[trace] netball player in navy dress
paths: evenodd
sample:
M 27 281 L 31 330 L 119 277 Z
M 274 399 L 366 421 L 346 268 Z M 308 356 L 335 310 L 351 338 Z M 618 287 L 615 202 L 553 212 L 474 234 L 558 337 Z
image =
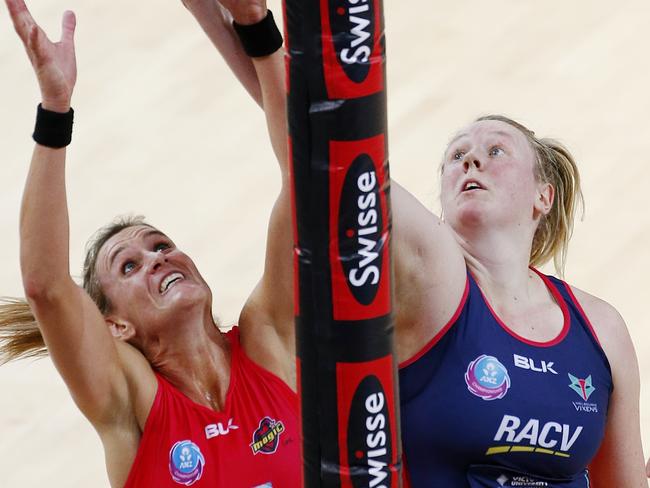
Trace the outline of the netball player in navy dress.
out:
M 534 268 L 552 259 L 561 273 L 575 213 L 581 201 L 578 169 L 570 153 L 555 141 L 537 138 L 531 131 L 506 117 L 494 116 L 479 119 L 458 132 L 446 150 L 440 172 L 443 222 L 405 190 L 392 181 L 393 240 L 396 286 L 397 353 L 401 361 L 400 380 L 403 435 L 407 482 L 416 488 L 535 487 L 585 487 L 590 486 L 632 488 L 646 487 L 639 423 L 639 375 L 635 352 L 623 320 L 611 305 L 558 279 L 541 274 Z M 276 104 L 265 106 L 274 144 L 281 145 L 286 141 L 285 111 Z M 285 92 L 280 70 L 280 76 L 259 78 L 263 93 L 281 98 Z M 223 0 L 225 7 L 265 12 L 264 0 Z M 201 5 L 214 4 L 214 0 L 184 1 L 203 26 L 211 22 L 201 15 Z M 251 93 L 259 92 L 256 81 L 242 80 Z
M 499 486 L 589 487 L 591 479 L 596 486 L 646 487 L 639 424 L 639 375 L 635 353 L 623 320 L 609 304 L 533 268 L 555 257 L 556 268 L 561 269 L 580 192 L 578 170 L 569 152 L 553 140 L 539 139 L 526 128 L 504 117 L 485 117 L 458 132 L 446 150 L 441 168 L 443 223 L 399 189 L 394 196 L 399 278 L 407 275 L 417 291 L 406 291 L 398 284 L 398 302 L 403 312 L 399 318 L 398 345 L 402 361 L 400 375 L 403 438 L 408 478 L 412 486 L 478 487 Z

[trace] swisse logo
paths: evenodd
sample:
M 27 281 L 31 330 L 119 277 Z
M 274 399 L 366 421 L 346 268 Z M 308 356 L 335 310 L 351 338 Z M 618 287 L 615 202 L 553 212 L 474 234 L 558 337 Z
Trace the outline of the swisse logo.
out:
M 389 463 L 392 455 L 391 436 L 389 422 L 388 407 L 382 386 L 377 376 L 368 376 L 361 381 L 353 397 L 352 401 L 348 427 L 348 464 L 353 469 L 361 467 L 365 475 L 352 477 L 354 488 L 388 488 L 391 481 Z
M 330 263 L 333 315 L 335 321 L 364 320 L 386 315 L 391 311 L 390 288 L 389 220 L 387 194 L 388 182 L 384 172 L 385 152 L 385 139 L 382 134 L 370 138 L 351 141 L 330 141 L 329 216 L 328 225 L 331 238 L 328 244 Z
M 366 154 L 361 154 L 353 161 L 345 178 L 341 192 L 339 212 L 339 253 L 349 289 L 357 301 L 365 306 L 372 303 L 378 291 L 381 276 L 383 240 L 381 234 L 383 223 L 382 218 L 379 181 L 371 158 Z
M 375 14 L 374 9 L 374 0 L 336 0 L 330 2 L 330 16 L 333 40 L 337 58 L 347 76 L 354 82 L 361 83 L 366 79 L 370 70 L 369 59 L 372 51 L 376 27 L 374 23 Z

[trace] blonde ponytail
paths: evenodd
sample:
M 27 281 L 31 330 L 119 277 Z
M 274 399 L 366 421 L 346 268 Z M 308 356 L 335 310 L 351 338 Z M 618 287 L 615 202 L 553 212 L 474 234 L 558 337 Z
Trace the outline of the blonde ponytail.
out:
M 35 318 L 28 303 L 24 299 L 2 298 L 0 302 L 0 365 L 13 360 L 28 358 L 39 358 L 47 356 L 47 349 Z
M 579 207 L 584 212 L 584 202 L 580 186 L 580 178 L 577 166 L 571 154 L 562 144 L 552 139 L 538 139 L 534 147 L 537 153 L 540 163 L 538 168 L 540 180 L 550 183 L 555 191 L 554 203 L 549 213 L 541 220 L 534 237 L 530 260 L 531 266 L 538 266 L 553 258 L 556 270 L 562 277 L 565 266 L 569 241 L 573 232 L 574 216 Z

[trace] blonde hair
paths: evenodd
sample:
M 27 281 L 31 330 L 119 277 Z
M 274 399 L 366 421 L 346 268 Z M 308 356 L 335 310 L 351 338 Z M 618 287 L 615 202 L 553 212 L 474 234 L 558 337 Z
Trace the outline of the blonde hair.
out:
M 25 300 L 13 298 L 1 298 L 0 303 L 0 365 L 13 360 L 29 358 L 39 358 L 47 355 L 47 350 L 37 323 L 29 305 Z
M 0 303 L 0 365 L 15 360 L 29 358 L 39 358 L 47 356 L 47 349 L 36 320 L 27 301 L 23 299 L 9 298 L 1 298 Z M 96 263 L 99 252 L 108 239 L 126 228 L 139 225 L 148 225 L 142 216 L 123 216 L 116 219 L 111 223 L 97 231 L 91 238 L 86 246 L 86 254 L 83 271 L 83 287 L 97 305 L 101 313 L 105 314 L 110 311 L 110 303 L 101 288 L 96 273 Z
M 521 132 L 526 138 L 534 151 L 536 159 L 535 170 L 535 175 L 538 181 L 551 184 L 556 192 L 550 213 L 542 218 L 536 230 L 533 240 L 529 262 L 531 266 L 541 266 L 552 258 L 558 275 L 563 276 L 565 267 L 569 241 L 572 235 L 575 216 L 578 208 L 584 213 L 584 200 L 581 188 L 579 172 L 575 161 L 568 149 L 559 142 L 550 138 L 537 138 L 534 132 L 523 125 L 507 117 L 500 115 L 488 115 L 477 118 L 476 122 L 493 120 L 508 124 Z
M 534 235 L 529 262 L 530 266 L 540 266 L 553 259 L 555 269 L 559 276 L 563 277 L 566 261 L 569 241 L 572 234 L 576 211 L 584 212 L 584 200 L 581 188 L 580 176 L 575 160 L 567 148 L 558 141 L 550 138 L 537 138 L 534 132 L 518 122 L 505 116 L 492 114 L 479 117 L 474 122 L 489 121 L 497 121 L 505 123 L 520 131 L 526 138 L 535 154 L 535 176 L 538 181 L 551 184 L 554 189 L 554 199 L 552 207 L 548 215 L 542 217 Z M 444 172 L 444 160 L 440 167 L 440 173 Z

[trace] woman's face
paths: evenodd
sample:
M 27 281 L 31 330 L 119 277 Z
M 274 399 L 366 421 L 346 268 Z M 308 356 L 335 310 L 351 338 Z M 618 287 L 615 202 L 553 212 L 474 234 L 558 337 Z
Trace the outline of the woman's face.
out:
M 121 321 L 132 325 L 137 335 L 155 335 L 160 324 L 182 323 L 183 315 L 198 305 L 209 308 L 211 300 L 210 290 L 190 258 L 175 247 L 174 243 L 163 233 L 149 226 L 138 225 L 124 229 L 110 238 L 100 249 L 96 265 L 98 280 L 111 306 L 110 312 L 111 320 Z
M 538 182 L 535 176 L 535 154 L 527 139 L 520 131 L 505 122 L 488 120 L 474 123 L 464 129 L 453 139 L 445 153 L 442 169 L 441 203 L 445 220 L 459 233 L 482 226 L 528 226 L 534 230 L 539 219 L 539 212 L 547 213 L 543 199 L 548 196 L 552 201 L 552 189 L 548 189 L 550 185 Z

